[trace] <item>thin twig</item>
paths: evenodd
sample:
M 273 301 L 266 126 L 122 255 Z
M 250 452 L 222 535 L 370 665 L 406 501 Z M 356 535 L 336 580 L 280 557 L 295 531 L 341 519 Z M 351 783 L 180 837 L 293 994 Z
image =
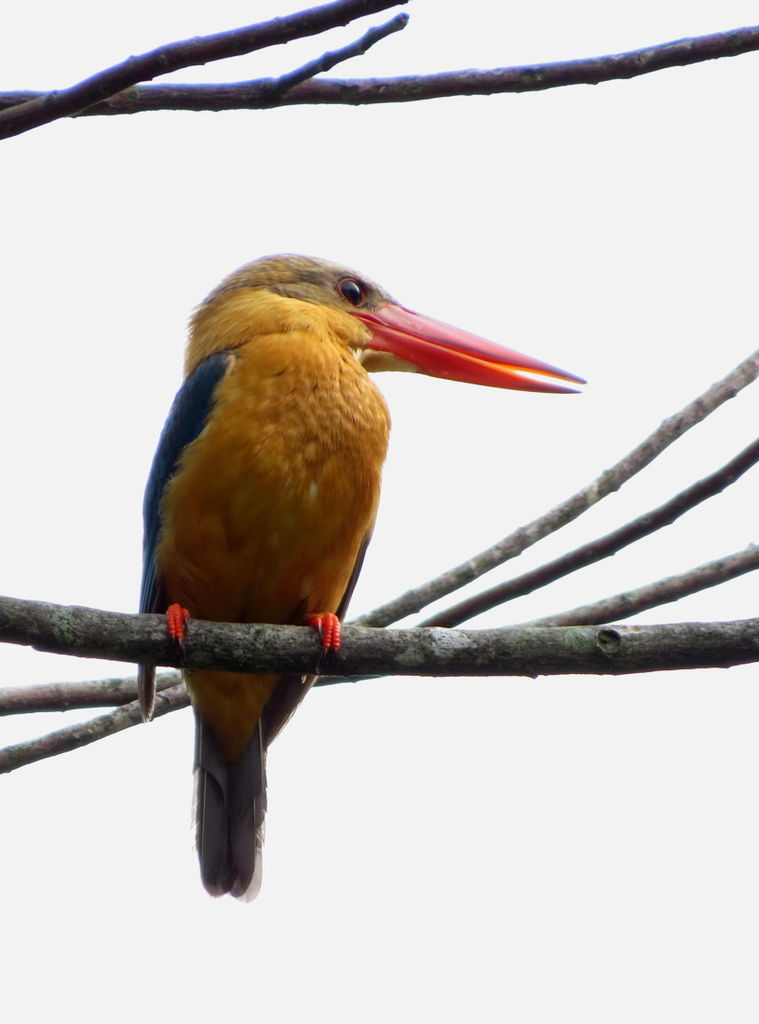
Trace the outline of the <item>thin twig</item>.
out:
M 348 23 L 360 17 L 403 4 L 409 0 L 338 0 L 330 3 L 269 21 L 226 32 L 174 42 L 137 56 L 132 56 L 122 63 L 106 69 L 67 89 L 42 93 L 0 113 L 0 139 L 14 136 L 62 117 L 75 115 L 83 110 L 139 83 L 185 68 L 245 54 L 319 33 Z
M 332 69 L 340 63 L 364 54 L 374 45 L 391 34 L 401 30 L 408 24 L 409 15 L 402 13 L 380 26 L 371 28 L 361 38 L 342 48 L 328 52 L 293 71 L 274 79 L 270 79 L 267 87 L 270 93 L 272 106 L 279 105 L 282 97 L 291 89 L 316 75 Z
M 626 674 L 666 670 L 723 667 L 759 661 L 759 619 L 717 623 L 687 623 L 647 626 L 510 627 L 498 630 L 468 631 L 446 630 L 390 630 L 346 629 L 346 645 L 357 649 L 351 663 L 361 665 L 361 647 L 366 655 L 374 642 L 371 634 L 380 633 L 380 646 L 373 656 L 364 657 L 362 676 L 378 671 L 385 674 L 464 676 L 495 675 L 504 677 L 579 674 Z M 0 752 L 0 773 L 11 771 L 25 764 L 83 746 L 142 721 L 136 701 L 82 725 L 65 728 L 35 740 L 19 743 Z M 190 701 L 182 685 L 165 690 L 157 697 L 156 710 L 158 717 L 185 705 Z
M 727 555 L 681 574 L 674 575 L 629 591 L 618 594 L 565 612 L 538 618 L 522 624 L 526 626 L 568 626 L 606 623 L 626 618 L 638 612 L 663 605 L 700 591 L 723 583 L 759 568 L 759 546 L 750 545 L 742 551 Z
M 453 627 L 501 604 L 532 592 L 580 569 L 615 554 L 625 547 L 675 521 L 686 512 L 731 485 L 759 460 L 759 439 L 718 470 L 687 488 L 656 509 L 648 512 L 603 537 L 594 540 L 536 569 L 493 587 L 432 616 L 419 625 L 430 627 L 435 626 Z
M 574 520 L 593 505 L 618 489 L 628 480 L 644 468 L 677 439 L 754 380 L 759 374 L 759 349 L 721 380 L 677 413 L 665 420 L 658 429 L 622 459 L 581 490 L 543 515 L 515 531 L 491 547 L 452 569 L 370 612 L 353 620 L 357 625 L 386 626 L 418 611 L 521 553 L 530 546 Z
M 276 106 L 307 104 L 353 105 L 409 102 L 455 96 L 530 92 L 566 86 L 629 79 L 665 69 L 719 58 L 732 57 L 759 49 L 759 26 L 749 26 L 700 37 L 683 39 L 618 54 L 558 62 L 482 70 L 464 70 L 425 75 L 367 79 L 312 79 L 294 87 L 276 101 Z M 160 110 L 213 111 L 239 109 L 263 109 L 273 106 L 268 79 L 243 83 L 202 85 L 190 84 L 139 86 L 106 98 L 98 95 L 89 107 L 67 112 L 72 116 L 115 115 Z M 38 100 L 50 94 L 29 91 L 0 92 L 0 109 Z

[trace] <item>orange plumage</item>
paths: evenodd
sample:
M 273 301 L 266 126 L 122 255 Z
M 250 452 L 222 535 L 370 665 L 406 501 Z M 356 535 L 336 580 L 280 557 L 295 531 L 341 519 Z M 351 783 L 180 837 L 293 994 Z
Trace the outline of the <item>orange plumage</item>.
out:
M 207 356 L 213 340 L 220 346 L 228 340 L 214 322 L 231 314 L 236 326 L 236 359 L 217 389 L 214 410 L 205 430 L 186 450 L 180 471 L 166 487 L 162 512 L 164 527 L 155 557 L 170 598 L 188 608 L 194 617 L 216 621 L 303 624 L 311 614 L 337 611 L 376 515 L 381 473 L 387 446 L 389 419 L 383 399 L 346 344 L 351 339 L 344 327 L 360 328 L 356 321 L 338 311 L 302 309 L 300 303 L 262 291 L 223 293 L 195 316 L 188 351 L 188 370 L 195 365 L 197 347 Z M 276 685 L 276 676 L 252 677 L 229 673 L 193 672 L 186 675 L 195 706 L 217 735 L 226 758 L 239 757 Z

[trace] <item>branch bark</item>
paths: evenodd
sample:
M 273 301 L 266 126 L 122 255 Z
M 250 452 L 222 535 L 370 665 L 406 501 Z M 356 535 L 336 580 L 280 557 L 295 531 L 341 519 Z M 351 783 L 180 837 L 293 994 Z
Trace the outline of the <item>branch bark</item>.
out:
M 307 63 L 301 67 L 276 79 L 270 79 L 265 87 L 269 91 L 272 105 L 277 105 L 283 96 L 293 88 L 321 73 L 330 70 L 338 64 L 365 53 L 374 45 L 389 35 L 401 30 L 408 24 L 409 18 L 408 14 L 400 14 L 386 23 L 368 30 L 361 38 L 345 47 L 324 54 L 320 57 Z
M 137 84 L 185 68 L 245 54 L 323 32 L 329 29 L 347 24 L 357 18 L 403 4 L 409 0 L 338 0 L 327 4 L 266 22 L 234 30 L 167 44 L 95 74 L 71 88 L 35 94 L 0 113 L 0 138 L 11 137 L 63 117 L 72 116 Z
M 140 704 L 136 701 L 85 722 L 57 730 L 40 737 L 18 743 L 0 750 L 0 775 L 37 761 L 75 750 L 143 722 Z M 157 693 L 153 718 L 159 717 L 189 705 L 189 697 L 183 682 Z
M 759 49 L 759 26 L 749 26 L 695 38 L 687 38 L 612 55 L 557 62 L 482 70 L 462 70 L 419 76 L 365 79 L 324 79 L 304 81 L 285 92 L 273 89 L 271 79 L 229 84 L 135 85 L 162 73 L 259 48 L 255 46 L 208 57 L 200 46 L 205 40 L 191 40 L 165 47 L 98 74 L 70 90 L 53 93 L 16 90 L 0 94 L 0 138 L 14 135 L 61 117 L 117 115 L 162 110 L 215 111 L 309 104 L 352 105 L 411 102 L 446 97 L 539 91 L 566 86 L 628 79 L 669 68 L 748 53 Z M 146 58 L 197 44 L 200 56 L 162 69 Z M 253 26 L 205 39 L 235 41 L 234 37 L 263 27 Z M 136 75 L 133 61 L 147 59 L 149 74 Z M 366 4 L 365 13 L 386 9 L 395 3 Z M 296 32 L 291 38 L 312 33 Z M 308 12 L 290 18 L 303 18 Z M 324 11 L 336 4 L 315 10 Z
M 751 545 L 742 551 L 727 555 L 682 573 L 564 612 L 541 617 L 522 625 L 565 626 L 576 624 L 600 624 L 627 617 L 642 611 L 678 600 L 683 597 L 722 583 L 759 568 L 759 547 Z
M 68 710 L 119 706 L 137 700 L 136 677 L 117 677 L 91 681 L 48 683 L 29 686 L 12 686 L 0 688 L 0 717 L 21 714 L 68 711 Z M 181 676 L 178 671 L 157 673 L 156 680 L 156 691 L 162 691 L 181 682 Z
M 633 657 L 619 662 L 624 667 L 611 669 L 607 651 L 599 660 L 596 628 L 571 626 L 571 630 L 529 626 L 473 631 L 419 628 L 390 630 L 345 626 L 342 648 L 328 666 L 320 666 L 321 650 L 317 634 L 309 627 L 229 624 L 190 620 L 183 658 L 184 667 L 247 672 L 314 673 L 321 667 L 336 675 L 359 676 L 378 674 L 446 676 L 563 674 L 568 672 L 651 671 L 659 668 L 726 666 L 748 660 L 745 646 L 733 650 L 723 624 L 695 625 L 692 652 L 683 662 L 677 626 L 656 627 L 661 648 L 656 648 L 649 666 Z M 7 598 L 0 599 L 0 641 L 29 645 L 41 651 L 134 662 L 144 660 L 163 665 L 179 665 L 180 653 L 167 637 L 163 615 L 135 615 Z M 716 661 L 697 646 L 697 639 L 706 635 L 721 638 Z M 625 635 L 636 635 L 653 627 L 628 627 Z M 664 646 L 670 638 L 674 644 L 671 652 Z M 752 652 L 759 659 L 759 645 Z M 743 624 L 741 637 L 748 636 Z

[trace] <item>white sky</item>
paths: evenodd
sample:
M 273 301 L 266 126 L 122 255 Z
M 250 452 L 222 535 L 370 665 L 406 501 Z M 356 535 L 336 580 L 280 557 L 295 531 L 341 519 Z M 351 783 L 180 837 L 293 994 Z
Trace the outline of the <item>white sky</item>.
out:
M 756 348 L 757 151 L 754 113 L 759 56 L 747 56 L 590 88 L 360 109 L 298 108 L 259 113 L 157 114 L 58 123 L 2 144 L 5 363 L 0 418 L 4 444 L 3 592 L 16 596 L 132 611 L 139 585 L 142 488 L 161 424 L 180 379 L 185 320 L 194 304 L 235 266 L 268 252 L 301 251 L 354 264 L 410 306 L 584 374 L 592 382 L 584 397 L 524 396 L 407 376 L 382 378 L 395 423 L 379 524 L 351 610 L 358 614 L 478 551 L 576 490 Z M 278 1021 L 755 1021 L 759 1012 L 757 985 L 759 748 L 756 668 L 615 679 L 386 680 L 313 692 L 271 752 L 264 891 L 252 906 L 207 898 L 198 879 L 190 827 L 192 725 L 189 711 L 0 779 L 3 822 L 0 894 L 4 1002 L 21 1022 L 73 1015 L 82 1021 L 241 1019 Z M 414 0 L 410 27 L 336 73 L 355 77 L 585 57 L 755 23 L 757 4 L 734 0 L 510 5 Z M 13 6 L 0 37 L 1 88 L 61 87 L 164 41 L 230 28 L 295 8 L 281 3 L 131 3 L 121 7 L 75 1 Z M 644 583 L 740 548 L 756 538 L 756 472 L 667 531 L 579 576 L 479 620 L 483 626 L 528 619 Z M 622 492 L 488 581 L 505 578 L 641 513 L 728 459 L 757 433 L 755 387 L 693 431 Z M 355 37 L 383 14 L 330 37 L 178 75 L 178 81 L 241 79 L 283 71 Z M 60 658 L 3 648 L 1 685 L 123 674 L 125 667 Z M 639 617 L 645 622 L 742 617 L 757 613 L 749 578 Z M 74 720 L 55 715 L 0 722 L 0 739 L 10 743 Z

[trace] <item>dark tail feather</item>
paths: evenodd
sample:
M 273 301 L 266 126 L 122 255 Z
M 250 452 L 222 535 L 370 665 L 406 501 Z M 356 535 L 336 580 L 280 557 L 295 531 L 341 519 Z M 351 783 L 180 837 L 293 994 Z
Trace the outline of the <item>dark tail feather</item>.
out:
M 137 684 L 138 699 L 144 723 L 150 721 L 153 715 L 155 704 L 156 685 L 155 684 L 155 665 L 140 664 L 138 667 Z
M 203 884 L 211 895 L 218 896 L 228 893 L 247 901 L 254 899 L 260 889 L 262 869 L 262 851 L 266 805 L 265 754 L 260 723 L 241 757 L 233 763 L 225 761 L 211 731 L 196 714 L 195 798 L 196 842 Z

